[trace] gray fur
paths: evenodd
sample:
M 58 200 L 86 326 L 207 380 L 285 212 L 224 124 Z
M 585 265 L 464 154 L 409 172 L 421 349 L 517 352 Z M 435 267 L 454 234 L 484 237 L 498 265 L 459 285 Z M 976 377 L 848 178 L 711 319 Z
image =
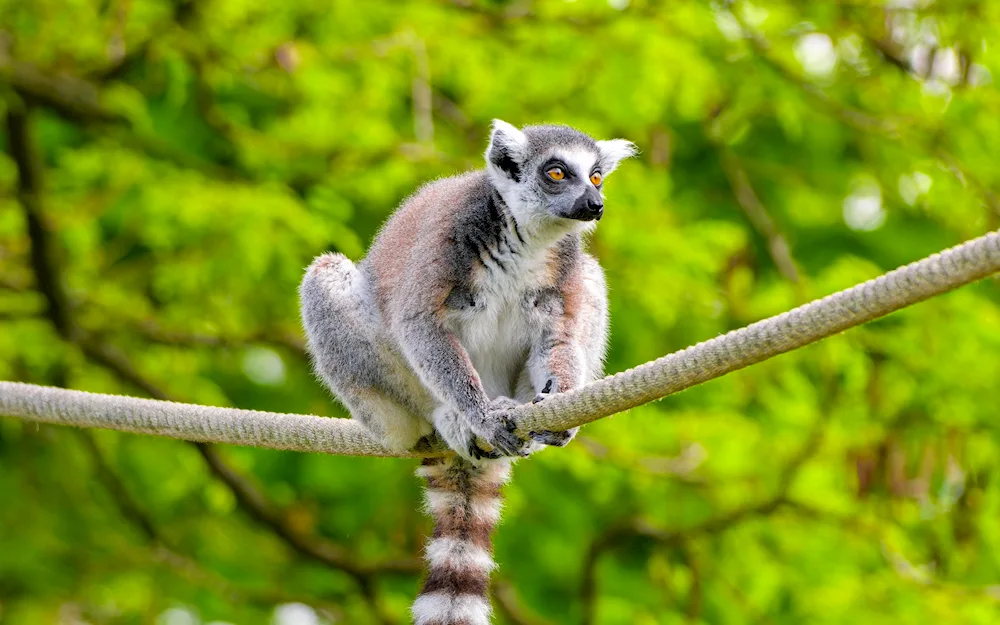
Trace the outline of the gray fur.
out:
M 597 262 L 582 250 L 581 236 L 595 227 L 594 206 L 603 206 L 600 190 L 589 181 L 593 170 L 608 172 L 634 150 L 629 142 L 599 142 L 566 126 L 533 126 L 519 130 L 497 119 L 486 154 L 487 169 L 432 182 L 408 199 L 384 226 L 365 259 L 356 267 L 340 254 L 324 254 L 309 267 L 300 289 L 302 316 L 317 372 L 357 418 L 394 449 L 410 449 L 434 427 L 450 447 L 466 458 L 524 455 L 537 446 L 514 435 L 513 407 L 552 392 L 570 390 L 600 376 L 609 331 L 605 279 Z M 530 438 L 545 444 L 565 444 L 573 434 L 540 432 Z M 545 174 L 554 158 L 567 173 L 564 181 L 554 181 Z

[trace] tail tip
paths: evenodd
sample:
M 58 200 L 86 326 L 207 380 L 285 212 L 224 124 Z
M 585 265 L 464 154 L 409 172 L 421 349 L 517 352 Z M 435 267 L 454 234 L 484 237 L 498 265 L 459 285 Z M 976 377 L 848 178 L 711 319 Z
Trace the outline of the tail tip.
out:
M 490 625 L 490 618 L 492 611 L 489 601 L 484 597 L 476 595 L 454 595 L 444 592 L 433 592 L 419 595 L 413 605 L 412 610 L 414 625 Z

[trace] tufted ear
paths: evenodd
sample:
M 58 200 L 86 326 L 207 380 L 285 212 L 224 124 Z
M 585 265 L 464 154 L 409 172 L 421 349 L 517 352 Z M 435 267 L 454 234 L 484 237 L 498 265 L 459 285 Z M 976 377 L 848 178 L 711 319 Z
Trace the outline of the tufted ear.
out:
M 611 139 L 613 140 L 596 141 L 600 152 L 600 164 L 602 173 L 606 175 L 616 169 L 621 160 L 637 155 L 638 150 L 633 142 L 622 139 Z
M 524 160 L 527 141 L 525 134 L 511 124 L 499 119 L 493 119 L 490 142 L 485 154 L 486 161 L 489 167 L 512 179 L 516 182 L 520 182 L 521 170 Z

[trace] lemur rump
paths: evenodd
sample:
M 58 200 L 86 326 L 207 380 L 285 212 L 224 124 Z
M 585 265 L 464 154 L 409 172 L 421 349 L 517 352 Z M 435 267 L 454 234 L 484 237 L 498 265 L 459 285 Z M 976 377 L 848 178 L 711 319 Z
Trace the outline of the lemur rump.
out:
M 576 432 L 533 432 L 525 440 L 516 435 L 511 411 L 516 405 L 577 387 L 601 375 L 609 328 L 604 275 L 596 260 L 583 251 L 581 237 L 593 230 L 604 211 L 601 190 L 604 177 L 635 152 L 633 144 L 623 140 L 599 141 L 569 127 L 548 125 L 517 128 L 496 119 L 486 154 L 486 169 L 432 182 L 410 197 L 386 223 L 365 258 L 356 266 L 340 254 L 324 254 L 309 267 L 300 288 L 302 316 L 317 372 L 354 415 L 389 448 L 409 450 L 434 430 L 458 456 L 424 461 L 418 473 L 427 479 L 427 504 L 437 526 L 427 549 L 429 575 L 412 611 L 417 625 L 477 625 L 489 623 L 488 577 L 492 567 L 490 536 L 499 517 L 500 488 L 508 479 L 510 458 L 527 454 L 544 445 L 566 445 Z

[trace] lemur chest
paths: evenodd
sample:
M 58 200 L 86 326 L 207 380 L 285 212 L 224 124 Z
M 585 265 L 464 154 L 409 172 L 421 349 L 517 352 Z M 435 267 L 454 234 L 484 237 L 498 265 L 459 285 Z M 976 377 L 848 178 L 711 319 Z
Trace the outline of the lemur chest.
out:
M 552 316 L 553 310 L 552 301 L 555 290 L 551 285 L 551 276 L 544 264 L 519 268 L 519 272 L 505 272 L 486 268 L 478 273 L 470 288 L 456 296 L 457 302 L 450 302 L 448 320 L 453 333 L 467 352 L 490 397 L 500 395 L 512 396 L 518 378 L 524 370 L 531 348 L 539 342 Z

